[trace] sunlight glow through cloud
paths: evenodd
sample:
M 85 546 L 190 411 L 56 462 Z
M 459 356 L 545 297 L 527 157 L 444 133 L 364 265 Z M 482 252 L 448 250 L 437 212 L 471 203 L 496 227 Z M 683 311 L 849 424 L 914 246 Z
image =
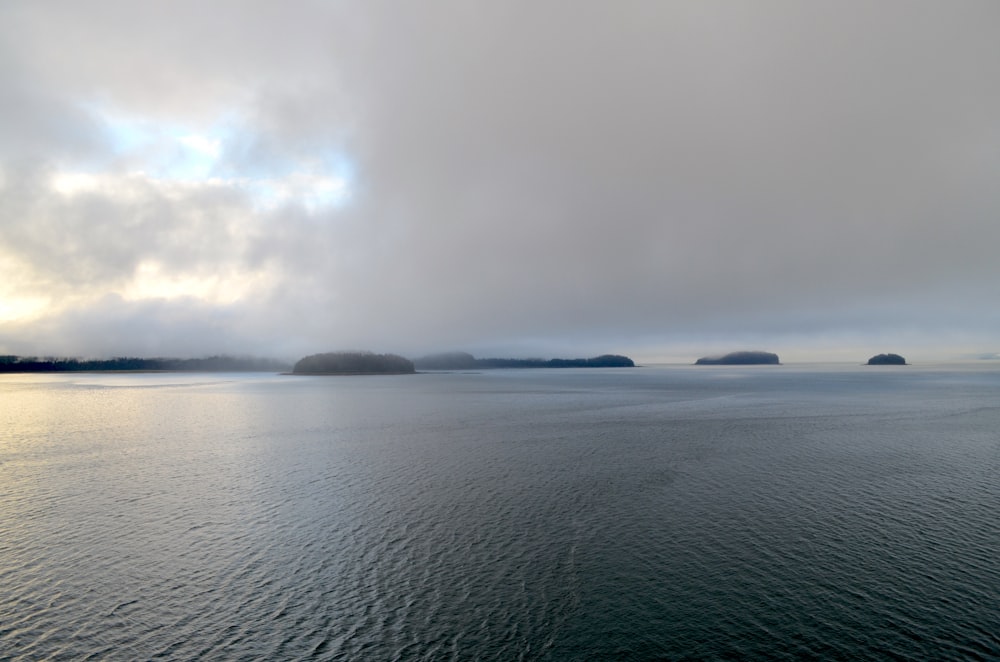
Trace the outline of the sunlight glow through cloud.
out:
M 92 192 L 100 189 L 102 185 L 102 177 L 94 174 L 79 172 L 58 172 L 51 177 L 50 184 L 53 190 L 63 195 L 69 196 L 83 192 Z
M 217 304 L 231 304 L 247 296 L 262 279 L 263 275 L 238 271 L 213 273 L 209 276 L 186 274 L 168 273 L 162 264 L 155 260 L 145 260 L 137 266 L 132 282 L 120 292 L 124 300 L 133 301 L 148 299 L 164 299 L 168 300 L 186 297 L 194 298 Z
M 30 267 L 17 252 L 7 252 L 7 247 L 0 244 L 0 323 L 34 320 L 40 317 L 51 307 L 52 298 L 36 288 L 30 277 Z
M 5 291 L 0 299 L 0 322 L 7 322 L 36 319 L 46 310 L 50 302 L 48 298 L 40 296 L 17 296 Z

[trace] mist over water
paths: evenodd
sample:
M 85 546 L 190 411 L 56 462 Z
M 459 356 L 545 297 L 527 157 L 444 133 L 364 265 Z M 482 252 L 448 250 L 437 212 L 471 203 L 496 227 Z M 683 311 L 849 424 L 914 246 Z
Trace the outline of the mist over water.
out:
M 1000 498 L 1000 371 L 981 366 L 785 366 L 734 367 L 661 366 L 636 369 L 522 370 L 359 377 L 158 374 L 4 375 L 0 380 L 0 656 L 16 659 L 526 659 L 984 659 L 1000 657 L 1000 526 L 995 515 Z

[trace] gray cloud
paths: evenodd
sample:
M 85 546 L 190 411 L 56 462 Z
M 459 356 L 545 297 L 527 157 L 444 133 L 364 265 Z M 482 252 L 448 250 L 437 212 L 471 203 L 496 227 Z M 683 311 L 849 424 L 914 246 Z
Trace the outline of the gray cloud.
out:
M 795 3 L 384 3 L 11 3 L 0 11 L 5 48 L 0 85 L 12 111 L 0 134 L 0 242 L 20 291 L 51 296 L 51 313 L 39 320 L 0 320 L 0 345 L 48 344 L 37 351 L 111 352 L 103 338 L 148 337 L 143 353 L 232 351 L 291 352 L 354 346 L 413 353 L 451 347 L 528 353 L 613 350 L 671 357 L 678 346 L 787 343 L 821 355 L 825 342 L 857 345 L 896 338 L 928 352 L 995 351 L 996 305 L 1000 142 L 1000 11 L 990 2 Z M 114 115 L 220 133 L 220 154 L 207 174 L 222 179 L 200 186 L 134 176 L 120 179 L 149 153 L 115 148 Z M 260 182 L 319 176 L 339 167 L 351 175 L 346 205 L 294 192 L 261 204 Z M 152 263 L 175 283 L 225 281 L 239 296 L 128 297 L 140 270 Z M 115 174 L 116 185 L 65 195 L 48 185 L 54 173 L 76 168 Z

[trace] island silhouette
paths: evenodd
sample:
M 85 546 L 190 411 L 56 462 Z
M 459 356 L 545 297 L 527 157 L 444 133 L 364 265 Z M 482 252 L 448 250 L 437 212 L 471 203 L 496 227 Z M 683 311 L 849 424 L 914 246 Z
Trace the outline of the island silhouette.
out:
M 359 375 L 382 374 L 411 374 L 415 372 L 414 362 L 395 354 L 378 354 L 371 352 L 345 352 L 341 351 L 316 354 L 304 357 L 295 363 L 291 374 L 306 375 Z
M 777 365 L 780 364 L 778 355 L 773 353 L 760 351 L 738 351 L 719 356 L 711 356 L 699 358 L 695 363 L 697 365 L 746 365 L 769 364 Z
M 868 360 L 867 365 L 907 365 L 904 357 L 893 353 L 882 353 L 884 354 L 879 354 L 872 357 Z

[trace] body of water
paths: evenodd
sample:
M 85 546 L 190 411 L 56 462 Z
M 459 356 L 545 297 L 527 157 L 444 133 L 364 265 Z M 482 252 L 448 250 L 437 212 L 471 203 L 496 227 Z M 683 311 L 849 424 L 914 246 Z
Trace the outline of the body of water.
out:
M 631 369 L 514 370 L 363 377 L 300 377 L 264 374 L 89 374 L 0 376 L 0 660 L 144 659 L 519 660 L 789 659 L 1000 659 L 1000 367 L 975 366 L 661 366 Z

